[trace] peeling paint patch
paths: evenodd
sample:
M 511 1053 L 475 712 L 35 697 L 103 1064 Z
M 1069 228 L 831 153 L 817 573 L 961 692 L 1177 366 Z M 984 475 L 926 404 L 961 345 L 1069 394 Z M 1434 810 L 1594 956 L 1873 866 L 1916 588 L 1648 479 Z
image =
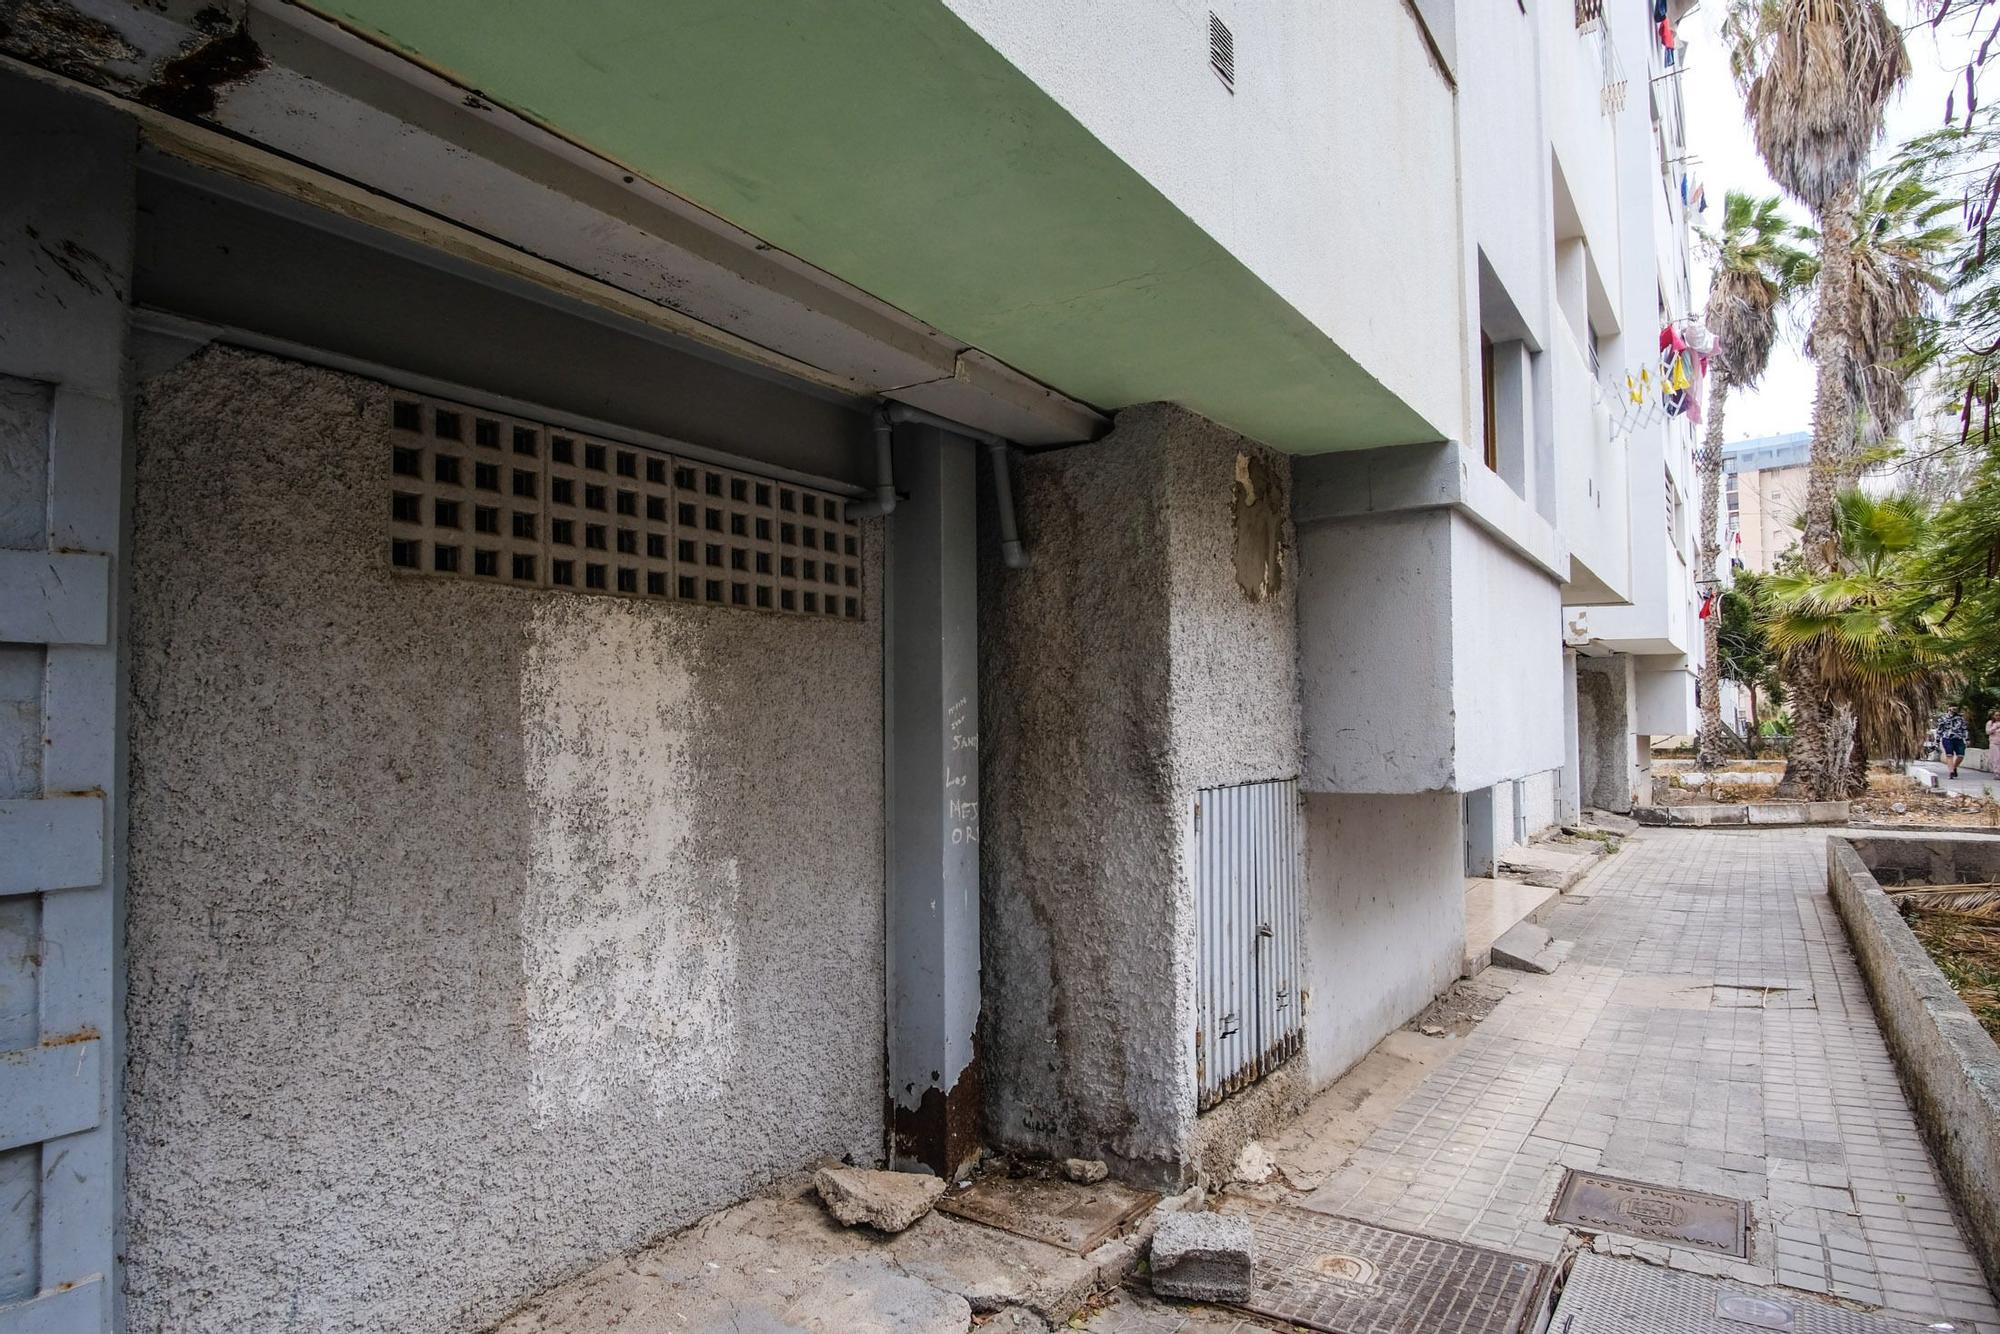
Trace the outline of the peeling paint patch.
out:
M 111 25 L 60 0 L 16 0 L 0 9 L 0 51 L 63 75 L 91 83 L 131 84 L 129 79 L 112 78 L 104 66 L 135 62 L 143 53 Z
M 269 60 L 244 28 L 240 27 L 213 37 L 162 65 L 155 79 L 140 91 L 138 100 L 173 115 L 188 119 L 212 115 L 218 106 L 217 91 L 247 79 L 267 66 Z
M 1236 456 L 1232 508 L 1235 538 L 1234 551 L 1237 584 L 1253 603 L 1266 601 L 1277 593 L 1282 582 L 1281 553 L 1285 507 L 1266 460 L 1262 456 L 1240 451 Z
M 740 890 L 735 859 L 703 860 L 695 838 L 698 802 L 691 745 L 701 714 L 689 661 L 694 652 L 686 630 L 605 600 L 550 599 L 534 609 L 520 687 L 530 830 L 530 866 L 522 916 L 525 1003 L 535 1108 L 542 1117 L 563 1117 L 628 1104 L 635 1091 L 661 1116 L 679 1105 L 720 1100 L 735 1053 L 736 917 Z

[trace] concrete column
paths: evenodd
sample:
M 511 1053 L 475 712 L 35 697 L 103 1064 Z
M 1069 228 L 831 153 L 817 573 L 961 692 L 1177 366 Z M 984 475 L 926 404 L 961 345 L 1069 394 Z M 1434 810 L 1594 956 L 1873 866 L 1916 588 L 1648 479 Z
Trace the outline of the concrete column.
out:
M 887 783 L 888 817 L 887 992 L 890 1159 L 892 1166 L 952 1177 L 978 1154 L 981 1100 L 975 1041 L 980 1009 L 979 811 L 976 514 L 977 452 L 973 441 L 933 427 L 902 427 L 896 432 L 895 473 L 902 497 L 892 517 L 886 599 Z
M 1638 767 L 1634 720 L 1635 695 L 1632 659 L 1623 653 L 1602 657 L 1584 657 L 1577 660 L 1577 706 L 1581 800 L 1585 806 L 1627 814 L 1635 802 L 1645 799 L 1637 789 L 1643 780 Z
M 1564 763 L 1557 776 L 1556 817 L 1558 823 L 1571 824 L 1579 820 L 1581 809 L 1581 788 L 1577 686 L 1577 652 L 1567 646 L 1563 652 L 1563 697 L 1565 734 Z

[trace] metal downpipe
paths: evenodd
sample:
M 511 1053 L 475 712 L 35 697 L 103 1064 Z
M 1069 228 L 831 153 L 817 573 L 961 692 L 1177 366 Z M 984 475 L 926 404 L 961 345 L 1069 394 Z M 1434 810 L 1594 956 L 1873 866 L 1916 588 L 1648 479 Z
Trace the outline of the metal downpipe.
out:
M 893 421 L 890 407 L 877 408 L 872 419 L 872 427 L 876 460 L 876 491 L 873 499 L 849 504 L 846 513 L 848 519 L 854 520 L 887 516 L 895 510 L 898 499 L 893 477 Z

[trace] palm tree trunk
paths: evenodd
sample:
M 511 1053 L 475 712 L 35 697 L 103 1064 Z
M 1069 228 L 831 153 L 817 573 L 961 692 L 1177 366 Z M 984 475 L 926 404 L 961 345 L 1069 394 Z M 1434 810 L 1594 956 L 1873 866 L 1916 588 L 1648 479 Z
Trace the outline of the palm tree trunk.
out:
M 1834 522 L 1835 492 L 1853 451 L 1853 413 L 1847 367 L 1851 351 L 1841 312 L 1848 308 L 1853 277 L 1852 243 L 1853 186 L 1838 191 L 1819 215 L 1821 267 L 1811 336 L 1816 367 L 1816 391 L 1801 553 L 1807 571 L 1824 574 L 1837 558 Z M 1793 722 L 1793 740 L 1783 785 L 1816 800 L 1835 800 L 1845 783 L 1834 767 L 1833 702 L 1819 683 L 1817 667 L 1810 653 L 1797 653 L 1785 668 Z
M 1714 590 L 1706 618 L 1702 622 L 1704 650 L 1700 677 L 1701 717 L 1697 742 L 1697 767 L 1711 772 L 1724 761 L 1724 735 L 1720 704 L 1719 624 L 1721 620 L 1717 569 L 1720 551 L 1717 534 L 1722 470 L 1723 420 L 1728 380 L 1719 363 L 1712 380 L 1704 445 L 1698 456 L 1701 476 L 1701 530 L 1698 548 L 1697 579 Z

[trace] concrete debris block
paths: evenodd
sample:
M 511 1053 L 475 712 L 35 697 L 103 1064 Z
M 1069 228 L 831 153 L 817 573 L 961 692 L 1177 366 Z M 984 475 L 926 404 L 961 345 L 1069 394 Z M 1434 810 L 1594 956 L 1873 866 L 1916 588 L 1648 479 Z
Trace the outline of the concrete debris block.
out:
M 1062 1161 L 1062 1172 L 1070 1181 L 1082 1184 L 1093 1184 L 1105 1179 L 1108 1173 L 1107 1165 L 1102 1160 L 1075 1158 L 1068 1158 Z
M 1209 1213 L 1186 1213 L 1163 1217 L 1153 1238 L 1151 1250 L 1151 1281 L 1155 1295 L 1182 1300 L 1244 1304 L 1251 1297 L 1256 1238 L 1248 1220 Z
M 1424 1036 L 1436 1038 L 1445 1036 L 1447 1030 L 1440 1026 L 1431 1024 L 1420 1025 L 1419 1032 Z
M 931 1175 L 844 1167 L 819 1168 L 813 1181 L 823 1202 L 836 1219 L 848 1226 L 865 1224 L 885 1233 L 901 1232 L 929 1212 L 945 1190 L 945 1181 Z
M 1260 1142 L 1253 1140 L 1246 1144 L 1238 1154 L 1232 1168 L 1232 1180 L 1253 1184 L 1261 1184 L 1269 1181 L 1276 1167 L 1268 1152 Z
M 1531 921 L 1523 921 L 1512 927 L 1495 940 L 1491 948 L 1491 960 L 1494 965 L 1534 973 L 1552 973 L 1566 952 L 1556 949 L 1551 933 L 1544 927 Z

